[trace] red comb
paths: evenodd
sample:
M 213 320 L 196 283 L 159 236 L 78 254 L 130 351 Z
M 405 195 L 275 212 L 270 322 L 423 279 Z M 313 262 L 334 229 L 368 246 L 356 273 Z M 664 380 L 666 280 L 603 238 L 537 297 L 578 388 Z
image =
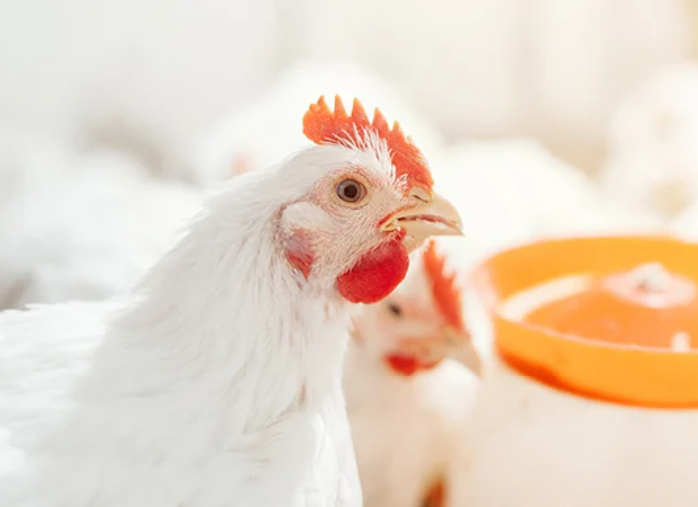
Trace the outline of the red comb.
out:
M 391 154 L 391 158 L 398 178 L 404 175 L 407 180 L 409 187 L 420 186 L 429 190 L 434 186 L 431 174 L 420 150 L 403 133 L 399 124 L 395 122 L 390 130 L 387 121 L 381 112 L 376 108 L 374 114 L 373 123 L 370 122 L 362 105 L 356 98 L 353 102 L 352 114 L 348 115 L 339 96 L 335 96 L 335 102 L 334 113 L 330 110 L 322 95 L 315 104 L 311 104 L 303 119 L 303 131 L 306 137 L 317 144 L 336 142 L 343 138 L 360 146 L 364 143 L 363 136 L 364 131 L 371 130 L 386 142 Z
M 435 241 L 430 240 L 424 253 L 423 257 L 425 269 L 431 285 L 433 297 L 438 309 L 449 325 L 453 326 L 457 331 L 464 331 L 464 324 L 461 306 L 462 302 L 461 293 L 456 283 L 456 273 L 446 274 L 445 258 L 437 253 Z

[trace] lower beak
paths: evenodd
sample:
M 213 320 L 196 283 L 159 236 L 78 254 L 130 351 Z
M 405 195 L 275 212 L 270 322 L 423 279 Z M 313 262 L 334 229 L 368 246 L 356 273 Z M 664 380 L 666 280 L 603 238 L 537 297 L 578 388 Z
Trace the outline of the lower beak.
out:
M 444 235 L 462 235 L 462 220 L 457 210 L 448 200 L 437 194 L 429 196 L 420 189 L 415 189 L 412 193 L 413 198 L 419 199 L 419 203 L 415 206 L 397 213 L 381 228 L 385 231 L 402 229 L 417 242 L 421 242 L 431 236 Z
M 476 377 L 482 377 L 482 363 L 479 354 L 474 345 L 470 336 L 465 337 L 449 328 L 446 332 L 446 355 L 459 362 L 473 373 Z

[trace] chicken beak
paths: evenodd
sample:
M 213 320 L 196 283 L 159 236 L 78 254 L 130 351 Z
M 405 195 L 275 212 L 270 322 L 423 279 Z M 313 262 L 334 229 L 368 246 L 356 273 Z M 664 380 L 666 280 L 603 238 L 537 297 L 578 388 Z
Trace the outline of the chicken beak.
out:
M 437 194 L 430 195 L 421 188 L 415 188 L 410 192 L 411 197 L 418 201 L 417 205 L 398 212 L 388 221 L 383 225 L 382 230 L 387 231 L 398 229 L 402 229 L 417 242 L 421 242 L 432 236 L 449 235 L 463 235 L 461 218 L 455 207 L 445 198 Z
M 464 335 L 449 328 L 445 332 L 446 354 L 455 360 L 459 362 L 473 373 L 476 377 L 482 377 L 482 362 L 478 353 L 469 335 L 463 336 Z

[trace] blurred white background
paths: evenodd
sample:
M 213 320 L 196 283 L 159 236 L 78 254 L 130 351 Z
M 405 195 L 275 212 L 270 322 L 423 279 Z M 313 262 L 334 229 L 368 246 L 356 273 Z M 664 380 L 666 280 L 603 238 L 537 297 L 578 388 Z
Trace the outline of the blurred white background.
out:
M 28 0 L 22 1 L 0 0 L 0 120 L 3 131 L 39 130 L 63 134 L 76 132 L 96 141 L 107 136 L 135 140 L 158 163 L 176 155 L 176 149 L 252 99 L 295 59 L 310 58 L 322 61 L 355 61 L 399 83 L 415 108 L 434 121 L 448 139 L 533 133 L 557 154 L 587 170 L 596 171 L 604 155 L 605 127 L 621 95 L 656 70 L 694 55 L 691 25 L 694 0 L 328 0 Z

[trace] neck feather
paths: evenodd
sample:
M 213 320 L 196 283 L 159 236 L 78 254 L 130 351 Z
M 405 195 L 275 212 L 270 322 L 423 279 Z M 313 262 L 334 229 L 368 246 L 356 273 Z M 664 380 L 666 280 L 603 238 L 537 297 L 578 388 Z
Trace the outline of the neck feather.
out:
M 273 183 L 265 172 L 238 177 L 232 189 L 213 198 L 206 213 L 194 220 L 187 236 L 152 269 L 137 291 L 138 301 L 114 322 L 107 344 L 110 353 L 104 353 L 105 370 L 117 374 L 127 361 L 131 371 L 138 369 L 140 374 L 120 383 L 118 388 L 133 396 L 137 391 L 175 394 L 185 392 L 191 396 L 219 396 L 229 408 L 251 414 L 246 424 L 256 426 L 269 423 L 278 415 L 301 405 L 319 401 L 339 388 L 349 320 L 348 305 L 340 301 L 331 287 L 309 286 L 288 264 L 275 243 L 276 216 L 282 201 L 254 196 L 277 195 L 272 191 L 262 192 Z

